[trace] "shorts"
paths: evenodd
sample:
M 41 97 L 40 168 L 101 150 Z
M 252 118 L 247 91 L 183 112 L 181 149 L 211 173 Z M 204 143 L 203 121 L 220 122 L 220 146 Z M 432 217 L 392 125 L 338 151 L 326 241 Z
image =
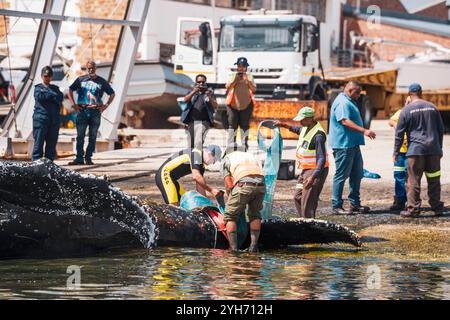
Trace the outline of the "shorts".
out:
M 225 209 L 224 220 L 226 224 L 229 221 L 237 222 L 241 214 L 245 212 L 248 205 L 247 217 L 250 222 L 256 219 L 261 219 L 260 211 L 262 210 L 265 193 L 266 189 L 265 186 L 259 186 L 245 185 L 241 187 L 236 185 L 232 190 L 229 196 Z

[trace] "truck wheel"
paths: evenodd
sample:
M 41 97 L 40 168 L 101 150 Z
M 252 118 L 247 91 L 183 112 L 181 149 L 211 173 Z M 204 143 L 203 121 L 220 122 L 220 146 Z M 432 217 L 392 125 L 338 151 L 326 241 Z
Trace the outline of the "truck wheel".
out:
M 327 94 L 324 83 L 323 82 L 320 77 L 314 76 L 310 79 L 308 86 L 310 91 L 310 98 L 311 100 L 320 101 L 326 100 L 328 99 Z
M 371 124 L 373 113 L 373 109 L 369 98 L 365 95 L 361 95 L 357 102 L 358 108 L 359 108 L 363 123 L 364 128 L 369 129 Z

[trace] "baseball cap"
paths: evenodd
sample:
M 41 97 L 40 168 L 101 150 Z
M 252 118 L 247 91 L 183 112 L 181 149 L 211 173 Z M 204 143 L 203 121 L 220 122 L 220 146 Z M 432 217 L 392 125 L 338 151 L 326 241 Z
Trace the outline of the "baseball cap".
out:
M 53 71 L 51 67 L 50 66 L 46 66 L 42 68 L 41 72 L 41 76 L 53 76 Z
M 247 59 L 248 58 L 242 57 L 240 57 L 236 60 L 238 61 L 234 64 L 237 65 L 243 65 L 247 67 L 248 66 L 249 66 Z
M 297 115 L 293 120 L 298 121 L 300 121 L 306 118 L 310 117 L 314 117 L 314 114 L 315 112 L 313 108 L 307 106 L 300 109 Z
M 222 151 L 220 147 L 216 145 L 212 144 L 211 144 L 207 146 L 207 150 L 211 152 L 215 158 L 215 159 L 219 159 L 221 157 L 222 153 Z
M 409 86 L 409 92 L 411 93 L 415 93 L 422 92 L 422 88 L 420 84 L 416 83 L 414 83 Z

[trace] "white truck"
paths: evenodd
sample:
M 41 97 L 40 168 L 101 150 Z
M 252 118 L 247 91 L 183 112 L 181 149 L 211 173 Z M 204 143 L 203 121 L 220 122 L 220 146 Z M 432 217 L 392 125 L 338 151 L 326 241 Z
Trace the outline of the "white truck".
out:
M 321 87 L 316 85 L 321 79 L 314 74 L 320 74 L 319 29 L 316 18 L 312 16 L 293 14 L 289 11 L 250 11 L 243 15 L 235 15 L 222 18 L 220 22 L 220 29 L 214 29 L 212 21 L 207 19 L 182 17 L 178 19 L 175 53 L 173 57 L 174 69 L 176 73 L 185 75 L 194 81 L 196 75 L 202 73 L 208 77 L 208 82 L 213 88 L 220 107 L 217 114 L 224 123 L 225 98 L 226 94 L 225 85 L 231 73 L 236 70 L 235 63 L 238 57 L 246 57 L 250 65 L 248 69 L 254 76 L 257 86 L 256 99 L 292 100 L 326 99 L 325 91 Z M 314 98 L 315 93 L 320 96 Z

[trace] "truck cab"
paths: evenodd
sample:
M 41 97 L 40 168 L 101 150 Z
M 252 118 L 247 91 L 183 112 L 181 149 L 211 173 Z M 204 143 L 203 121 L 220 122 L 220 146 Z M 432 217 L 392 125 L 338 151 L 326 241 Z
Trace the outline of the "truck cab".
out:
M 173 59 L 175 72 L 189 77 L 194 81 L 196 74 L 203 73 L 208 77 L 208 82 L 214 89 L 219 105 L 224 109 L 226 93 L 225 85 L 231 75 L 236 69 L 235 63 L 238 57 L 247 57 L 250 66 L 247 70 L 253 74 L 257 87 L 255 98 L 260 99 L 271 99 L 298 100 L 308 98 L 308 85 L 313 75 L 319 71 L 319 31 L 316 18 L 312 16 L 302 15 L 295 15 L 288 11 L 252 11 L 244 15 L 238 15 L 228 16 L 221 19 L 219 30 L 214 29 L 212 21 L 207 19 L 191 18 L 179 18 L 175 52 Z

